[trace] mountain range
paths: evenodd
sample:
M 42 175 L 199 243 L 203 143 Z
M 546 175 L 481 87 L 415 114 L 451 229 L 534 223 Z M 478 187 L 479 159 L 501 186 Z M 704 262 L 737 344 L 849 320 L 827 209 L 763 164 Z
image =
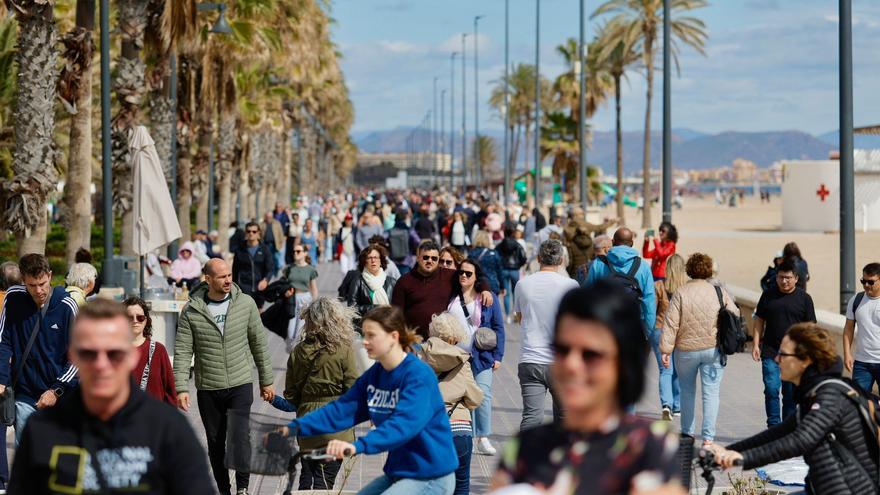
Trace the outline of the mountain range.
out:
M 713 134 L 684 128 L 673 130 L 672 142 L 673 165 L 679 169 L 707 169 L 730 165 L 737 158 L 749 159 L 764 168 L 781 159 L 827 159 L 831 151 L 837 149 L 838 133 L 834 131 L 816 136 L 797 130 L 758 132 L 744 132 L 730 131 Z M 354 138 L 362 153 L 407 152 L 410 135 L 414 137 L 416 151 L 430 150 L 430 136 L 427 130 L 415 130 L 409 127 L 400 127 L 391 130 L 365 131 L 355 133 Z M 588 163 L 599 166 L 607 173 L 613 173 L 616 165 L 615 136 L 614 131 L 598 131 L 593 133 L 591 147 L 588 151 Z M 622 136 L 624 168 L 626 174 L 636 173 L 642 169 L 643 131 L 625 131 Z M 659 168 L 661 160 L 662 138 L 660 130 L 652 133 L 651 158 L 652 167 Z M 856 148 L 880 148 L 880 136 L 856 136 L 855 142 Z M 499 130 L 489 130 L 482 133 L 494 139 L 500 154 L 504 134 Z M 518 167 L 524 166 L 524 154 L 521 148 L 518 157 Z M 460 154 L 460 138 L 456 138 L 456 154 Z

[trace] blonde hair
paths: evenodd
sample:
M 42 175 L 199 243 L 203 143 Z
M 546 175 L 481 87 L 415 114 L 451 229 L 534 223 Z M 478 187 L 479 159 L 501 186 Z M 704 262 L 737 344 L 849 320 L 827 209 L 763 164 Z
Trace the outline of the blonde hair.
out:
M 664 283 L 665 290 L 670 297 L 682 286 L 687 282 L 686 263 L 684 258 L 678 254 L 674 254 L 668 258 L 666 269 L 666 279 Z
M 467 337 L 467 333 L 457 318 L 448 312 L 443 312 L 432 317 L 432 321 L 429 325 L 429 336 L 439 338 L 451 344 L 456 344 L 464 341 Z
M 474 241 L 473 246 L 476 247 L 491 248 L 493 247 L 491 239 L 488 232 L 482 229 L 478 230 L 474 237 Z

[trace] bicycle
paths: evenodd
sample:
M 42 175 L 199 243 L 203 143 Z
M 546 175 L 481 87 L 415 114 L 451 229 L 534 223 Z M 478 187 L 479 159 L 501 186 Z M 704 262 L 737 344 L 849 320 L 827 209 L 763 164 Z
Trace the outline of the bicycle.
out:
M 291 457 L 289 462 L 286 482 L 284 484 L 285 487 L 282 493 L 284 495 L 291 495 L 294 490 L 293 489 L 294 481 L 296 477 L 298 463 L 302 460 L 310 460 L 322 462 L 330 462 L 336 460 L 336 457 L 326 453 L 326 449 L 316 449 L 308 452 L 297 452 Z
M 721 471 L 722 467 L 715 461 L 715 456 L 714 451 L 702 449 L 697 457 L 693 462 L 694 466 L 698 467 L 703 470 L 700 476 L 706 481 L 707 485 L 705 495 L 711 495 L 714 488 L 715 480 L 714 471 Z M 737 459 L 734 463 L 735 466 L 742 466 L 742 459 Z M 693 474 L 697 472 L 692 469 Z

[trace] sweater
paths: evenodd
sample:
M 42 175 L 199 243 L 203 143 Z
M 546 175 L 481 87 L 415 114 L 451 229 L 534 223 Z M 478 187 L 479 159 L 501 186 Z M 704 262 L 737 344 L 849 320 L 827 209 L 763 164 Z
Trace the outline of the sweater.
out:
M 784 422 L 756 435 L 727 446 L 743 455 L 743 469 L 749 469 L 802 455 L 809 468 L 806 484 L 807 492 L 815 494 L 856 495 L 876 493 L 878 452 L 876 438 L 866 438 L 867 431 L 856 407 L 846 396 L 843 387 L 829 384 L 818 388 L 814 396 L 809 396 L 808 392 L 821 382 L 828 379 L 840 379 L 843 363 L 838 359 L 837 363 L 824 373 L 819 373 L 814 366 L 808 367 L 794 393 L 798 402 L 797 412 L 787 418 Z M 847 449 L 857 462 L 847 462 L 838 449 Z M 832 444 L 831 434 L 836 438 L 836 446 Z
M 652 259 L 651 268 L 652 274 L 655 279 L 664 279 L 666 276 L 666 266 L 668 258 L 674 254 L 676 249 L 676 243 L 669 241 L 661 241 L 655 237 L 653 240 L 653 250 L 646 238 L 643 244 L 642 256 L 647 259 Z
M 169 356 L 165 346 L 157 340 L 150 367 L 150 373 L 147 381 L 146 392 L 154 398 L 176 407 L 177 403 L 177 393 L 175 387 L 174 375 Z M 149 356 L 149 351 L 151 339 L 147 338 L 137 349 L 139 357 L 138 363 L 132 371 L 132 378 L 139 387 Z
M 383 472 L 393 478 L 429 479 L 444 476 L 457 470 L 458 462 L 445 405 L 440 393 L 437 379 L 432 369 L 412 354 L 408 354 L 396 368 L 387 371 L 378 362 L 368 369 L 342 397 L 311 413 L 290 423 L 291 430 L 298 429 L 299 436 L 309 436 L 341 431 L 370 420 L 376 428 L 354 442 L 356 453 L 373 454 L 388 452 Z
M 457 271 L 439 268 L 427 276 L 421 274 L 417 268 L 404 275 L 398 280 L 392 292 L 391 304 L 403 310 L 407 325 L 414 328 L 419 335 L 426 341 L 428 337 L 428 327 L 433 315 L 444 312 L 453 294 L 453 282 Z
M 671 354 L 674 349 L 680 351 L 697 351 L 717 347 L 717 322 L 720 306 L 714 286 L 705 280 L 696 279 L 690 281 L 678 289 L 670 300 L 666 314 L 660 341 L 660 348 L 662 353 Z M 739 316 L 739 311 L 730 295 L 723 289 L 721 289 L 726 309 Z
M 26 362 L 21 368 L 20 376 L 14 388 L 17 400 L 33 405 L 46 390 L 59 388 L 69 390 L 77 384 L 77 368 L 69 361 L 68 350 L 70 343 L 70 334 L 77 311 L 77 305 L 62 287 L 54 287 L 46 306 L 44 316 L 22 284 L 8 288 L 0 320 L 0 383 L 11 385 L 13 375 L 21 362 L 27 343 L 38 324 L 42 323 Z
M 185 416 L 145 394 L 132 381 L 130 395 L 124 406 L 109 421 L 101 421 L 86 410 L 78 387 L 65 397 L 54 407 L 37 411 L 29 418 L 16 453 L 8 487 L 8 494 L 33 495 L 68 493 L 100 493 L 100 487 L 93 469 L 100 468 L 110 494 L 135 494 L 207 495 L 215 493 L 214 481 L 210 478 L 205 451 Z M 97 452 L 97 456 L 85 455 L 83 438 L 87 432 L 92 441 L 92 450 Z
M 195 355 L 195 381 L 197 390 L 221 390 L 252 383 L 252 362 L 256 364 L 260 385 L 267 386 L 274 382 L 273 370 L 267 343 L 267 333 L 262 325 L 259 312 L 252 298 L 241 291 L 234 283 L 224 329 L 222 333 L 209 312 L 205 298 L 208 291 L 207 283 L 202 282 L 190 292 L 190 300 L 180 314 L 175 341 L 174 370 L 175 385 L 178 393 L 189 393 L 189 372 L 191 360 Z

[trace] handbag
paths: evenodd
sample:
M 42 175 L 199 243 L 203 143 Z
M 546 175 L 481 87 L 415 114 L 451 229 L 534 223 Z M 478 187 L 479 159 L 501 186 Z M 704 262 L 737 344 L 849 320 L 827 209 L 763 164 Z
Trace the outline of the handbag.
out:
M 0 423 L 7 426 L 11 426 L 15 425 L 16 413 L 14 388 L 22 372 L 31 351 L 37 335 L 42 326 L 42 314 L 38 309 L 38 324 L 31 334 L 21 359 L 20 363 L 17 364 L 17 370 L 13 373 L 13 377 L 11 383 L 0 396 Z

